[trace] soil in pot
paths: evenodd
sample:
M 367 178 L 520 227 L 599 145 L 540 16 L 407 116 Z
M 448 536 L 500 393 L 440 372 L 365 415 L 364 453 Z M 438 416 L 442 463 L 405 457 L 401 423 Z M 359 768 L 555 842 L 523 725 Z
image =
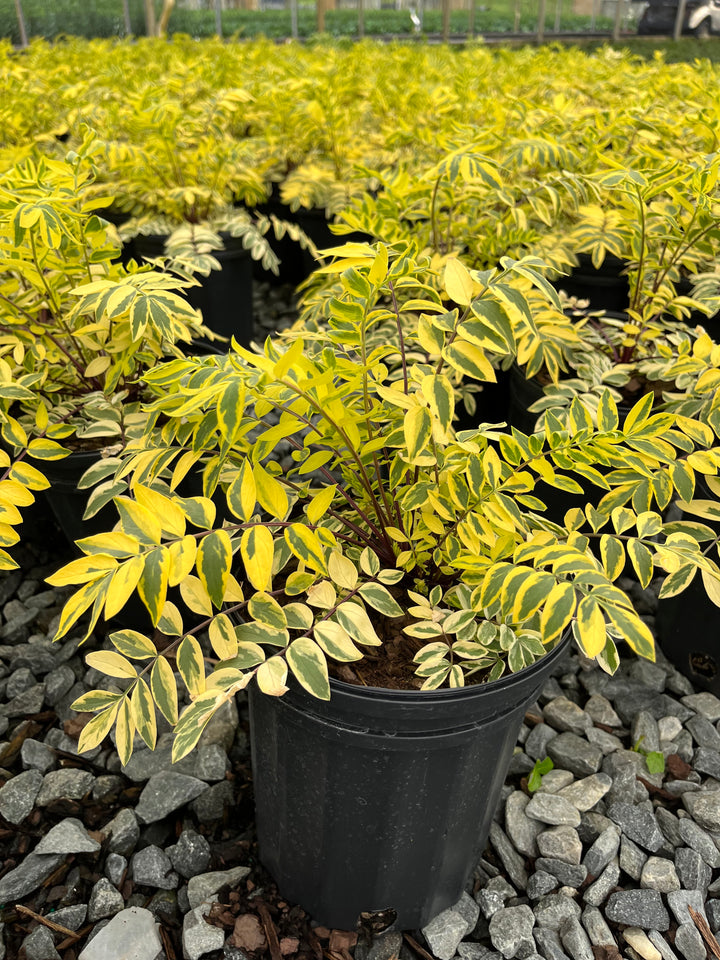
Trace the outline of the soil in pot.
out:
M 492 683 L 445 690 L 425 691 L 358 686 L 331 679 L 331 701 L 317 701 L 296 685 L 281 698 L 267 696 L 250 687 L 250 718 L 258 838 L 261 859 L 286 897 L 299 903 L 314 919 L 332 928 L 355 929 L 361 913 L 385 911 L 397 929 L 420 928 L 439 912 L 457 902 L 483 850 L 525 711 L 563 656 L 567 639 L 534 665 Z

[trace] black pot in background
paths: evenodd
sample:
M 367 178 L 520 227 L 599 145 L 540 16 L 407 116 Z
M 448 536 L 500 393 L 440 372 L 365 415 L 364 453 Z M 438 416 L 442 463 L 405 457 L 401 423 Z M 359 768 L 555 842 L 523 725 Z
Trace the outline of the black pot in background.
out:
M 357 231 L 347 235 L 337 235 L 331 232 L 329 225 L 331 221 L 324 210 L 320 208 L 292 210 L 281 201 L 278 194 L 274 191 L 266 202 L 258 206 L 257 211 L 267 216 L 273 215 L 279 219 L 298 225 L 319 250 L 351 242 L 372 242 L 373 237 Z M 297 286 L 309 277 L 318 265 L 311 253 L 287 235 L 278 241 L 271 229 L 266 236 L 273 250 L 280 260 L 278 276 L 264 269 L 259 261 L 255 261 L 253 267 L 254 275 L 257 280 L 274 284 L 287 284 Z
M 704 588 L 699 570 L 690 585 L 678 596 L 657 601 L 656 624 L 659 643 L 663 653 L 697 688 L 709 691 L 720 697 L 720 608 L 709 599 Z M 696 499 L 715 499 L 701 476 L 696 475 Z M 695 519 L 713 529 L 720 536 L 720 523 L 687 515 L 687 519 Z
M 234 336 L 243 346 L 249 346 L 254 334 L 252 285 L 253 281 L 253 262 L 249 252 L 242 244 L 241 239 L 222 233 L 225 249 L 212 252 L 221 265 L 222 270 L 214 270 L 206 277 L 197 274 L 201 286 L 188 288 L 183 294 L 194 308 L 201 311 L 204 323 L 213 331 L 229 339 Z M 164 255 L 166 237 L 155 235 L 145 236 L 137 235 L 133 242 L 135 254 L 139 258 L 151 258 Z
M 624 261 L 610 254 L 606 256 L 600 268 L 595 267 L 589 254 L 581 253 L 577 255 L 579 263 L 568 276 L 559 277 L 553 284 L 556 289 L 565 291 L 568 295 L 583 299 L 588 299 L 592 310 L 602 309 L 621 312 L 627 310 L 629 302 L 629 287 L 627 277 L 621 274 L 627 265 Z
M 300 904 L 316 920 L 331 928 L 355 929 L 361 911 L 396 911 L 396 929 L 416 929 L 457 901 L 482 853 L 525 711 L 567 649 L 567 640 L 532 666 L 490 684 L 426 692 L 363 687 L 331 680 L 331 701 L 322 703 L 294 684 L 284 697 L 270 697 L 250 688 L 250 717 L 256 816 L 260 858 L 275 879 L 283 896 Z

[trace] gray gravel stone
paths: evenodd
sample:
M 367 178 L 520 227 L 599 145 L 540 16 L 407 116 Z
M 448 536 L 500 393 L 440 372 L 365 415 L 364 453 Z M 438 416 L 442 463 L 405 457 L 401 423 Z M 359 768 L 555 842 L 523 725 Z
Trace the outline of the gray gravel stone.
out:
M 564 948 L 573 960 L 594 960 L 594 955 L 592 949 L 591 943 L 579 919 L 572 917 L 566 920 L 561 927 L 559 933 L 560 939 Z
M 399 931 L 388 931 L 374 936 L 369 945 L 361 940 L 355 947 L 355 960 L 394 960 L 398 955 L 403 945 L 403 937 Z
M 609 896 L 605 909 L 605 914 L 607 918 L 615 922 L 640 927 L 640 929 L 665 931 L 669 929 L 670 923 L 670 918 L 663 903 L 661 894 L 655 890 L 624 890 L 614 892 Z
M 32 810 L 37 796 L 43 784 L 43 777 L 41 773 L 35 770 L 28 770 L 10 779 L 0 790 L 0 814 L 12 824 L 19 824 Z
M 538 900 L 550 893 L 558 887 L 559 883 L 557 878 L 543 870 L 538 870 L 529 876 L 526 890 L 527 896 L 532 900 Z
M 500 960 L 501 955 L 482 944 L 471 941 L 463 941 L 458 946 L 458 956 L 463 960 Z M 357 957 L 357 947 L 355 956 Z M 404 951 L 402 956 L 405 958 Z M 239 959 L 244 960 L 244 958 Z
M 528 876 L 524 860 L 517 852 L 505 833 L 494 820 L 490 825 L 489 838 L 490 842 L 498 855 L 512 883 L 517 889 L 524 890 L 527 884 Z
M 191 909 L 198 907 L 207 900 L 211 900 L 223 886 L 227 886 L 231 888 L 236 887 L 250 872 L 250 868 L 242 865 L 225 871 L 215 871 L 195 876 L 188 881 L 187 890 L 188 899 Z
M 703 747 L 720 752 L 720 735 L 713 724 L 707 719 L 700 715 L 696 715 L 688 720 L 685 725 L 686 729 L 690 732 L 698 747 Z
M 701 828 L 712 831 L 720 831 L 720 790 L 704 790 L 697 793 L 689 793 L 683 794 L 682 803 L 691 816 Z
M 61 664 L 48 674 L 45 683 L 45 700 L 51 706 L 56 705 L 70 690 L 73 686 L 76 680 L 75 675 L 71 667 L 66 664 Z
M 103 833 L 109 837 L 108 848 L 111 852 L 118 853 L 128 858 L 138 843 L 140 835 L 140 829 L 134 812 L 128 808 L 122 808 L 112 820 L 107 823 L 103 829 Z
M 535 927 L 533 930 L 533 935 L 537 945 L 539 954 L 547 960 L 569 960 L 568 956 L 563 949 L 558 932 L 546 927 Z
M 661 857 L 650 856 L 644 865 L 641 873 L 640 884 L 642 888 L 654 889 L 664 893 L 680 889 L 680 883 L 673 861 Z
M 587 734 L 587 738 L 590 743 L 599 748 L 604 756 L 619 750 L 623 749 L 623 743 L 617 736 L 602 729 L 597 727 L 592 727 Z
M 679 827 L 680 823 L 679 819 L 665 807 L 657 807 L 655 813 L 661 832 L 670 845 L 674 847 L 682 846 L 683 842 Z
M 654 814 L 649 811 L 629 803 L 615 802 L 608 807 L 607 814 L 620 828 L 623 834 L 645 849 L 656 853 L 664 844 L 664 838 L 660 830 Z
M 720 851 L 710 835 L 689 818 L 682 818 L 679 822 L 679 832 L 682 839 L 687 845 L 697 852 L 710 867 L 720 867 Z
M 720 780 L 720 753 L 705 747 L 699 747 L 694 751 L 692 763 L 693 768 L 697 773 L 715 778 Z
M 658 951 L 663 959 L 664 960 L 678 960 L 677 956 L 670 946 L 666 939 L 662 935 L 659 931 L 652 930 L 648 932 L 648 938 Z
M 480 912 L 488 920 L 493 914 L 504 907 L 506 902 L 516 896 L 516 890 L 501 876 L 489 879 L 482 889 L 476 895 L 476 899 Z
M 680 847 L 675 852 L 675 866 L 682 887 L 686 889 L 698 889 L 706 891 L 711 881 L 712 875 L 712 870 L 697 851 L 688 847 Z
M 658 751 L 660 748 L 660 737 L 659 733 L 658 722 L 652 714 L 645 710 L 639 710 L 633 718 L 631 725 L 631 743 L 633 747 L 639 746 L 642 749 L 648 751 Z
M 29 934 L 23 940 L 22 946 L 26 960 L 61 960 L 60 955 L 55 948 L 52 934 L 48 928 L 44 926 L 38 926 Z
M 76 931 L 85 923 L 87 915 L 87 904 L 81 903 L 61 908 L 53 912 L 53 919 L 59 924 L 71 930 Z
M 207 923 L 204 918 L 211 908 L 211 903 L 203 903 L 186 914 L 184 918 L 182 935 L 183 951 L 185 960 L 199 960 L 203 955 L 222 948 L 225 940 L 225 936 L 223 930 Z
M 90 837 L 81 821 L 74 818 L 68 818 L 55 825 L 41 840 L 35 849 L 35 854 L 56 854 L 93 853 L 100 850 L 100 843 Z
M 667 894 L 667 902 L 669 907 L 678 923 L 681 924 L 690 921 L 690 915 L 687 907 L 691 907 L 706 919 L 702 892 L 698 890 L 689 891 L 687 890 L 679 890 Z
M 63 855 L 38 855 L 30 852 L 18 866 L 0 879 L 0 903 L 10 903 L 20 900 L 38 888 L 57 868 L 64 860 Z
M 456 954 L 458 946 L 465 935 L 473 930 L 479 914 L 479 907 L 466 893 L 461 903 L 443 911 L 424 927 L 422 931 L 434 956 L 441 960 L 450 960 Z M 472 913 L 468 913 L 469 909 L 465 897 L 472 908 Z
M 547 724 L 541 723 L 533 727 L 528 736 L 524 746 L 525 752 L 532 760 L 543 760 L 547 755 L 547 749 L 549 742 L 557 736 L 557 732 Z
M 150 824 L 162 819 L 170 813 L 190 802 L 208 789 L 208 784 L 196 778 L 171 772 L 154 774 L 148 781 L 140 796 L 135 811 L 138 820 L 143 823 Z
M 622 727 L 622 723 L 616 712 L 607 698 L 600 694 L 592 694 L 588 699 L 584 708 L 585 712 L 591 717 L 594 722 L 612 727 Z
M 580 907 L 572 897 L 559 893 L 543 897 L 534 908 L 534 913 L 539 926 L 546 927 L 558 932 L 565 921 L 572 917 L 578 918 L 581 913 Z
M 69 767 L 51 771 L 44 776 L 43 781 L 34 804 L 39 807 L 46 806 L 57 800 L 80 800 L 91 791 L 94 778 L 92 773 L 75 768 Z
M 507 907 L 494 914 L 489 921 L 489 934 L 493 947 L 497 950 L 508 960 L 521 954 L 527 956 L 529 952 L 534 952 L 534 941 L 532 933 L 535 922 L 535 917 L 532 910 L 526 904 L 514 907 Z
M 565 732 L 552 739 L 547 746 L 547 752 L 556 766 L 569 770 L 577 777 L 585 777 L 597 772 L 601 764 L 603 755 L 601 750 L 584 739 L 570 732 Z
M 576 830 L 568 826 L 557 826 L 538 835 L 537 842 L 538 849 L 542 857 L 558 859 L 574 865 L 580 864 L 582 853 L 582 844 Z
M 122 895 L 112 883 L 105 877 L 101 877 L 94 885 L 89 898 L 87 918 L 90 923 L 98 920 L 113 916 L 123 910 L 125 905 Z
M 658 731 L 661 743 L 666 742 L 671 742 L 682 731 L 682 724 L 678 717 L 661 717 L 657 722 L 658 724 Z M 692 718 L 688 723 L 692 722 Z
M 205 871 L 210 863 L 211 853 L 208 841 L 202 836 L 190 829 L 185 829 L 181 834 L 177 843 L 166 850 L 173 867 L 179 875 L 187 879 Z
M 620 829 L 613 823 L 608 829 L 604 830 L 587 851 L 582 862 L 590 875 L 597 877 L 617 854 L 620 842 Z
M 720 929 L 720 900 L 712 899 L 705 903 L 706 912 L 711 930 L 716 934 Z
M 537 835 L 543 830 L 543 826 L 536 820 L 528 817 L 525 811 L 531 800 L 526 794 L 516 789 L 508 797 L 505 804 L 505 830 L 510 840 L 518 851 L 529 857 L 536 857 L 538 853 L 536 841 Z
M 26 717 L 41 712 L 44 704 L 45 686 L 43 683 L 38 683 L 18 694 L 6 703 L 0 705 L 0 713 L 8 718 L 21 717 Z
M 163 948 L 157 924 L 151 912 L 136 905 L 123 910 L 115 915 L 84 949 L 79 956 L 79 960 L 156 960 Z
M 525 812 L 528 817 L 546 824 L 557 825 L 567 825 L 576 828 L 580 823 L 580 812 L 570 801 L 558 795 L 545 793 L 536 793 L 525 808 Z
M 208 782 L 224 780 L 228 765 L 227 755 L 220 744 L 201 744 L 187 756 L 176 763 L 172 763 L 172 746 L 174 738 L 172 734 L 165 734 L 159 740 L 155 750 L 143 749 L 134 752 L 127 765 L 122 768 L 123 774 L 135 782 L 147 781 L 154 775 L 166 771 L 193 777 Z
M 542 782 L 537 792 L 557 794 L 560 790 L 574 782 L 574 776 L 570 771 L 559 769 L 552 769 L 542 776 Z
M 583 736 L 592 724 L 592 718 L 575 703 L 566 697 L 562 696 L 554 699 L 545 705 L 543 712 L 545 722 L 557 730 L 563 732 L 572 732 Z
M 128 862 L 126 858 L 118 853 L 110 852 L 107 857 L 105 863 L 105 875 L 113 885 L 119 888 L 128 867 Z
M 168 890 L 177 888 L 179 881 L 178 875 L 174 872 L 170 859 L 160 847 L 151 844 L 134 854 L 131 860 L 131 868 L 134 881 L 138 884 Z
M 57 764 L 57 758 L 54 750 L 49 746 L 41 742 L 30 738 L 24 740 L 21 749 L 21 761 L 24 769 L 33 769 L 39 771 L 42 775 L 54 768 Z
M 572 804 L 581 812 L 589 810 L 597 804 L 606 794 L 612 785 L 612 778 L 604 773 L 598 773 L 582 779 L 560 790 L 558 795 Z
M 592 945 L 597 946 L 615 946 L 616 944 L 612 933 L 600 910 L 593 906 L 586 906 L 582 913 L 581 918 L 583 926 Z
M 623 836 L 620 844 L 619 863 L 620 869 L 624 871 L 629 877 L 639 882 L 643 867 L 649 856 L 627 837 Z
M 600 907 L 605 901 L 610 893 L 618 883 L 620 872 L 620 868 L 617 859 L 613 859 L 604 869 L 595 881 L 585 889 L 583 896 L 585 903 L 591 906 Z
M 12 699 L 30 688 L 36 683 L 35 678 L 30 670 L 26 667 L 15 669 L 8 679 L 5 688 L 5 695 L 7 699 Z
M 704 691 L 681 697 L 681 703 L 695 713 L 704 717 L 709 721 L 714 723 L 720 720 L 720 700 L 714 694 Z
M 232 806 L 234 802 L 233 789 L 232 784 L 228 781 L 222 781 L 210 786 L 194 800 L 190 803 L 190 809 L 200 823 L 212 823 L 222 819 L 227 808 Z
M 674 947 L 676 952 L 680 953 L 686 960 L 706 960 L 707 956 L 707 951 L 702 938 L 694 923 L 688 922 L 679 925 L 675 933 Z

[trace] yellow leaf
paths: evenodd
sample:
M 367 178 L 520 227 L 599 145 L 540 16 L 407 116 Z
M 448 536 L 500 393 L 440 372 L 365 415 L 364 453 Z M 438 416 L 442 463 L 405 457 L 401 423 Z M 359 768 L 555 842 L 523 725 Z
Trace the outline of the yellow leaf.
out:
M 257 525 L 243 531 L 241 542 L 241 555 L 245 568 L 245 572 L 253 587 L 259 591 L 265 591 L 270 588 L 274 555 L 274 542 L 272 534 L 266 526 Z
M 184 513 L 178 504 L 149 487 L 139 484 L 135 484 L 133 491 L 137 502 L 146 508 L 158 518 L 163 531 L 175 537 L 184 537 L 186 528 L 186 519 Z
M 284 660 L 277 656 L 263 662 L 257 669 L 256 678 L 259 689 L 265 694 L 273 696 L 280 696 L 284 694 L 288 688 L 285 684 L 287 677 L 287 666 Z
M 144 568 L 144 557 L 137 556 L 119 566 L 113 575 L 107 594 L 105 604 L 105 618 L 109 620 L 117 614 L 125 605 L 137 586 Z
M 137 671 L 134 665 L 125 657 L 120 654 L 113 651 L 95 651 L 86 655 L 86 663 L 91 667 L 110 677 L 123 678 L 135 678 L 137 675 Z
M 444 280 L 446 292 L 452 301 L 466 307 L 472 301 L 474 285 L 468 270 L 457 258 L 449 258 L 446 265 Z

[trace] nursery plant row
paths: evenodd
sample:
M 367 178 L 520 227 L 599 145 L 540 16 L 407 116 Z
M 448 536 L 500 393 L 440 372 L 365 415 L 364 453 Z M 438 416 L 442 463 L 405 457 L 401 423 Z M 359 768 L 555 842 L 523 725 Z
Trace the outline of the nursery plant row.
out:
M 719 600 L 720 348 L 711 335 L 720 300 L 716 70 L 708 61 L 678 66 L 607 52 L 451 50 L 360 44 L 356 47 L 199 43 L 181 37 L 172 41 L 35 43 L 23 54 L 4 51 L 14 96 L 3 103 L 0 203 L 2 265 L 0 559 L 7 570 L 37 494 L 72 493 L 56 509 L 79 555 L 47 579 L 53 587 L 72 587 L 55 638 L 94 638 L 86 662 L 103 679 L 73 705 L 91 717 L 80 734 L 80 750 L 94 750 L 111 732 L 123 764 L 138 741 L 154 748 L 160 726 L 174 731 L 173 758 L 186 757 L 221 706 L 249 688 L 261 855 L 280 885 L 317 917 L 340 926 L 377 903 L 381 853 L 338 893 L 322 856 L 309 865 L 307 837 L 340 808 L 352 843 L 343 856 L 361 859 L 371 827 L 346 792 L 356 777 L 379 799 L 390 769 L 373 758 L 413 742 L 455 758 L 440 784 L 473 769 L 472 810 L 438 831 L 460 855 L 439 875 L 424 821 L 410 820 L 388 882 L 402 925 L 416 926 L 457 901 L 479 853 L 524 711 L 569 643 L 612 674 L 624 649 L 652 660 L 655 638 L 620 582 L 629 573 L 644 587 L 660 576 L 660 604 L 685 596 L 694 612 Z M 247 304 L 253 263 L 273 276 L 286 269 L 300 285 L 300 318 L 291 330 L 255 346 Z M 683 670 L 712 683 L 714 654 L 700 639 L 678 651 Z M 339 782 L 324 806 L 303 781 L 306 749 Z M 403 901 L 399 887 L 413 870 L 406 857 L 422 860 L 430 888 Z M 674 605 L 657 622 L 669 650 L 688 613 Z M 409 749 L 401 762 L 422 773 L 433 765 Z M 359 753 L 370 758 L 362 772 L 337 773 Z M 270 802 L 297 797 L 279 817 Z M 489 726 L 479 754 L 477 729 Z

